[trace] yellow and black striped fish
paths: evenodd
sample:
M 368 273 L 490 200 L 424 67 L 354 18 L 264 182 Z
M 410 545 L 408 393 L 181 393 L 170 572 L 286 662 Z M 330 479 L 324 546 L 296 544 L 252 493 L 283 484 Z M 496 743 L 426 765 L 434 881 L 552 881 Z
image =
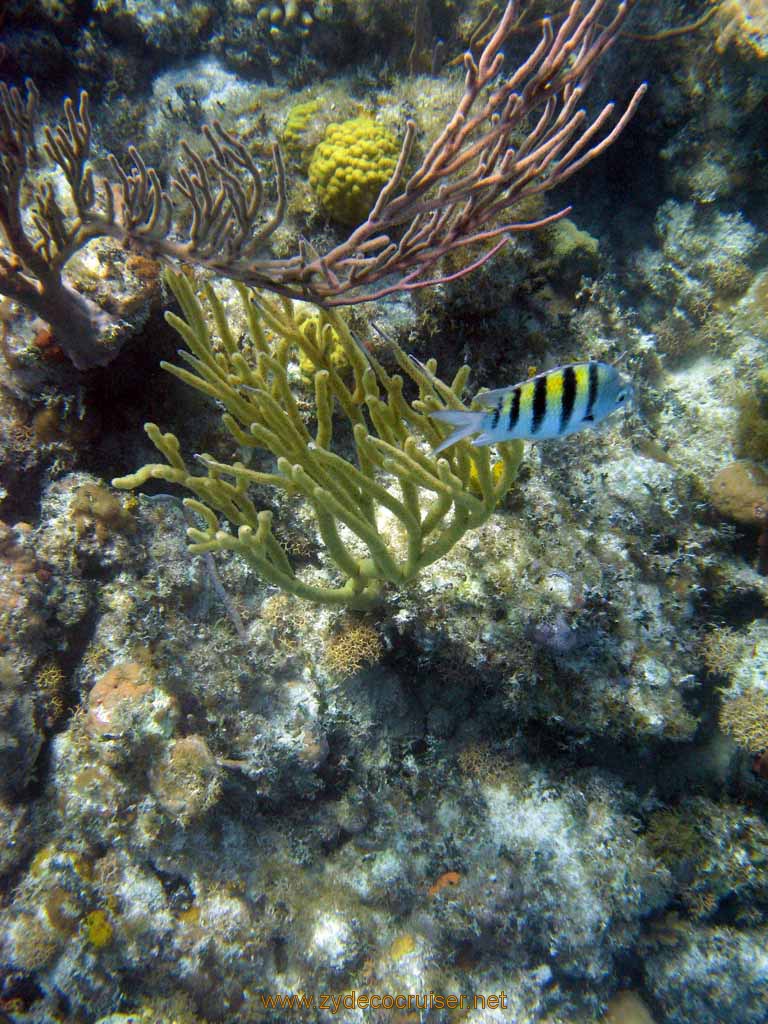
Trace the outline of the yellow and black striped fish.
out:
M 557 368 L 540 374 L 513 386 L 485 392 L 476 397 L 475 402 L 485 408 L 481 411 L 441 410 L 429 415 L 456 428 L 433 451 L 439 453 L 465 437 L 476 434 L 471 443 L 480 446 L 515 439 L 542 440 L 564 437 L 580 430 L 593 427 L 630 401 L 633 391 L 632 384 L 622 378 L 615 367 L 604 362 L 590 361 Z

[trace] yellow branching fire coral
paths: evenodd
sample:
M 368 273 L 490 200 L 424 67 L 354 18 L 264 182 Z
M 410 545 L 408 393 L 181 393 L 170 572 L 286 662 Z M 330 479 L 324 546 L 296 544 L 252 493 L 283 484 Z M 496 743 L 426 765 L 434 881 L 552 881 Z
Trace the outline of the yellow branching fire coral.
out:
M 383 187 L 387 182 L 395 169 L 400 147 L 395 137 L 369 116 L 361 116 L 344 122 L 329 124 L 323 141 L 315 148 L 309 167 L 309 180 L 321 206 L 332 219 L 343 225 L 354 225 L 365 219 Z

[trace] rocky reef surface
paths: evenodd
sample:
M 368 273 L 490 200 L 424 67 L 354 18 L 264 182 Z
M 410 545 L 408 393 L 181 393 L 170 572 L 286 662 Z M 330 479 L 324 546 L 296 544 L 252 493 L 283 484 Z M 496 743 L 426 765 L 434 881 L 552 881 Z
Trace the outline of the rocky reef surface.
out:
M 636 13 L 595 85 L 599 97 L 618 96 L 643 76 L 653 85 L 622 141 L 563 189 L 574 208 L 567 220 L 514 241 L 473 277 L 345 315 L 385 364 L 392 356 L 371 330 L 371 320 L 449 378 L 466 360 L 475 386 L 499 387 L 573 359 L 617 360 L 636 388 L 635 408 L 594 431 L 529 446 L 516 484 L 488 521 L 368 613 L 316 606 L 276 590 L 235 553 L 190 556 L 185 538 L 191 515 L 171 485 L 118 493 L 109 481 L 156 459 L 141 428 L 148 419 L 177 434 L 188 459 L 203 451 L 230 463 L 241 456 L 212 404 L 158 367 L 180 344 L 160 315 L 171 301 L 155 262 L 101 242 L 77 256 L 76 281 L 130 322 L 131 338 L 112 365 L 81 376 L 65 363 L 45 327 L 8 301 L 0 309 L 3 352 L 0 433 L 0 1016 L 31 1024 L 401 1021 L 540 1024 L 762 1024 L 768 988 L 768 386 L 765 368 L 768 261 L 765 124 L 768 68 L 751 4 L 659 4 Z M 313 191 L 309 164 L 330 123 L 375 121 L 356 170 L 376 182 L 378 138 L 388 159 L 406 116 L 432 139 L 460 95 L 460 74 L 448 65 L 483 21 L 483 5 L 401 4 L 56 2 L 9 4 L 0 71 L 11 83 L 35 71 L 42 52 L 54 75 L 43 102 L 51 113 L 71 86 L 91 88 L 99 151 L 136 145 L 164 172 L 213 116 L 264 156 L 280 140 L 289 170 L 289 213 L 274 243 L 288 255 L 298 232 L 317 241 L 339 236 L 332 194 Z M 277 537 L 307 580 L 337 582 L 303 501 L 259 486 L 253 500 L 273 513 Z M 243 328 L 232 283 L 215 282 L 237 337 Z M 395 36 L 387 61 L 364 58 Z M 400 553 L 407 541 L 392 522 L 388 541 Z

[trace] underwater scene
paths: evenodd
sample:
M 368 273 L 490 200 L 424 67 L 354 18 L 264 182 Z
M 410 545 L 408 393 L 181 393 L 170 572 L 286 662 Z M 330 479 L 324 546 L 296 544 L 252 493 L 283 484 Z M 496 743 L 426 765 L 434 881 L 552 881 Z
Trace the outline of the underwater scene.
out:
M 0 5 L 0 1024 L 768 1024 L 768 2 L 761 0 L 5 0 Z

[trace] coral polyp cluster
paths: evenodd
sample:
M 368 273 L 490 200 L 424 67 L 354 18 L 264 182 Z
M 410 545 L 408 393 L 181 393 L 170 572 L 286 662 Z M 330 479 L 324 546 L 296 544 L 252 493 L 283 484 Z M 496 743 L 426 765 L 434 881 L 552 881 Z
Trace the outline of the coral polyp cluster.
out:
M 299 37 L 307 37 L 317 17 L 319 7 L 321 15 L 325 5 L 311 0 L 274 0 L 265 4 L 259 0 L 236 0 L 235 7 L 251 11 L 255 9 L 257 21 L 269 27 L 270 35 L 274 38 L 279 38 L 285 33 L 295 32 Z
M 326 130 L 324 139 L 315 148 L 309 166 L 309 181 L 324 212 L 341 225 L 353 225 L 364 219 L 395 169 L 400 148 L 398 141 L 389 131 L 369 116 L 363 115 L 344 122 L 330 124 Z

